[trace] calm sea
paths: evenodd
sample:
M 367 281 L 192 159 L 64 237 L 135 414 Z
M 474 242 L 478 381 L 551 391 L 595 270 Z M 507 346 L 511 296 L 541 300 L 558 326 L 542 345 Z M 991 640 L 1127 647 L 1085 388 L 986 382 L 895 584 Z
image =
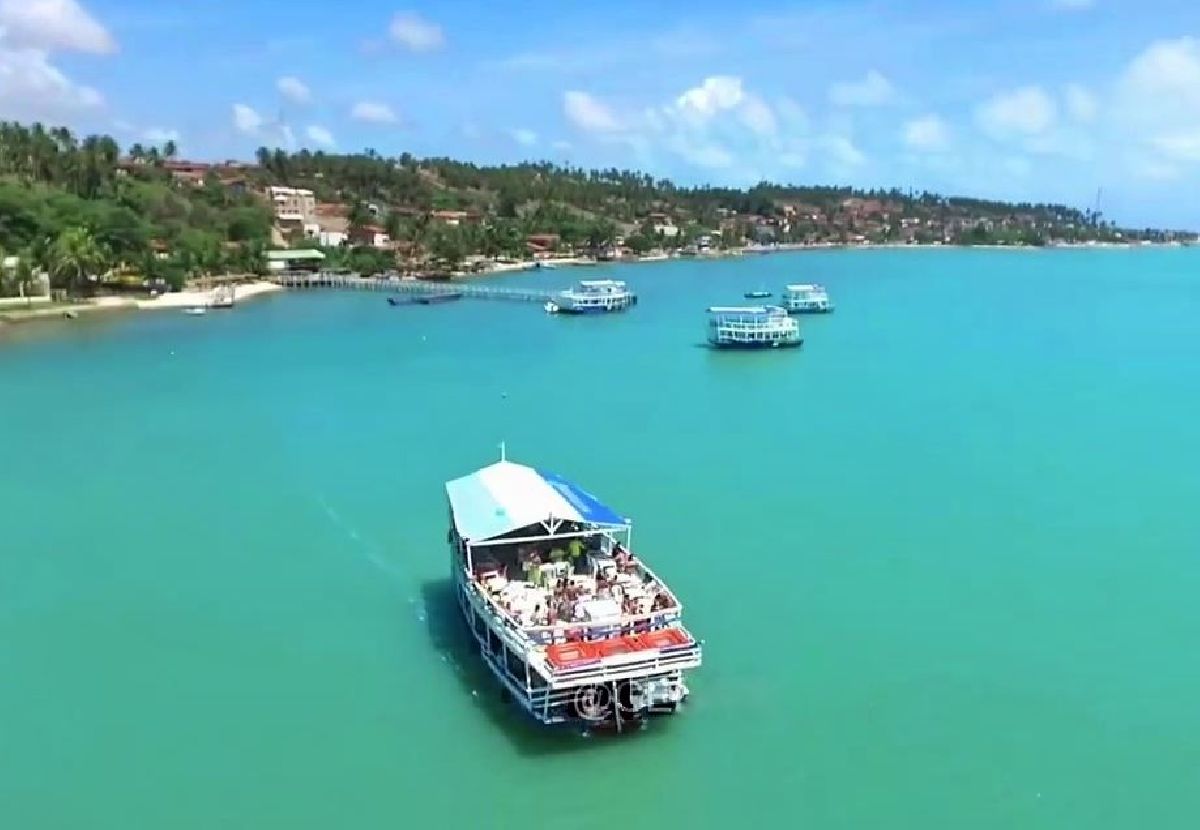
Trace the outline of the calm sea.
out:
M 380 294 L 313 294 L 276 297 L 197 319 L 175 312 L 75 324 L 0 347 L 0 825 L 13 828 L 704 827 L 775 824 L 821 828 L 1193 828 L 1200 814 L 1200 252 L 1183 250 L 1019 251 L 900 250 L 803 254 L 514 276 L 506 284 L 551 285 L 603 273 L 628 279 L 642 298 L 630 315 L 599 319 L 552 318 L 533 305 L 467 302 L 437 307 L 389 308 Z M 707 651 L 686 713 L 624 740 L 540 733 L 519 718 L 476 663 L 450 601 L 442 482 L 493 461 L 503 440 L 511 458 L 559 470 L 635 518 L 634 545 L 676 588 Z M 790 281 L 823 281 L 839 307 L 833 316 L 804 319 L 805 348 L 788 353 L 720 354 L 701 348 L 705 307 Z

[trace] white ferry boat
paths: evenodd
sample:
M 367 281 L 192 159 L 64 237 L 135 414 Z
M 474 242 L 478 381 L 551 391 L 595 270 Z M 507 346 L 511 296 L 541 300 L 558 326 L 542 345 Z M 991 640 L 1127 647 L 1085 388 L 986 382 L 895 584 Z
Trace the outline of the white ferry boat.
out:
M 829 299 L 825 288 L 817 284 L 791 284 L 786 286 L 782 299 L 782 305 L 790 313 L 828 313 L 833 311 L 834 305 Z
M 624 281 L 614 280 L 588 280 L 579 282 L 575 288 L 560 292 L 547 303 L 546 310 L 551 313 L 581 314 L 614 312 L 623 311 L 636 303 L 636 296 L 628 290 Z
M 708 308 L 708 342 L 715 348 L 776 348 L 800 346 L 803 342 L 797 321 L 791 318 L 785 309 L 777 306 L 717 307 Z
M 520 706 L 539 723 L 622 729 L 651 716 L 676 712 L 688 695 L 683 673 L 701 665 L 701 644 L 681 625 L 682 605 L 661 579 L 631 550 L 631 523 L 576 485 L 554 474 L 504 460 L 446 484 L 450 513 L 449 545 L 456 596 L 486 664 Z

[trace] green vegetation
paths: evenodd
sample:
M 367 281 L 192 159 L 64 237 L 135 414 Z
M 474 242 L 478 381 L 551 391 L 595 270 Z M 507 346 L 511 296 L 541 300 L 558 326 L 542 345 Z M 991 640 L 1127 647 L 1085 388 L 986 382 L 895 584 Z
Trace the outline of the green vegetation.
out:
M 89 136 L 80 140 L 64 127 L 48 130 L 38 123 L 29 127 L 0 121 L 0 250 L 20 257 L 19 270 L 38 268 L 50 273 L 53 286 L 74 293 L 88 293 L 106 281 L 120 286 L 129 282 L 118 277 L 138 276 L 136 283 L 157 279 L 180 286 L 185 278 L 236 269 L 254 273 L 262 269 L 261 254 L 270 237 L 271 213 L 261 201 L 249 195 L 238 195 L 214 178 L 196 186 L 175 183 L 169 168 L 175 149 L 172 141 L 159 148 L 131 147 L 128 164 L 121 164 L 117 143 L 109 136 Z M 5 277 L 3 293 L 14 293 L 12 278 Z
M 373 225 L 389 234 L 387 247 L 350 246 L 327 250 L 327 265 L 371 273 L 402 265 L 420 272 L 455 270 L 475 257 L 524 259 L 533 250 L 619 254 L 702 246 L 733 248 L 756 243 L 1050 244 L 1058 242 L 1164 240 L 1185 237 L 1160 231 L 1119 229 L 1097 213 L 1051 204 L 1016 204 L 924 193 L 762 183 L 749 189 L 680 186 L 632 171 L 565 168 L 544 162 L 486 167 L 442 158 L 384 157 L 371 150 L 355 155 L 259 148 L 255 164 L 200 165 L 176 160 L 173 141 L 159 147 L 131 146 L 124 158 L 112 137 L 96 135 L 79 138 L 66 129 L 0 122 L 0 250 L 19 257 L 19 267 L 0 274 L 0 294 L 19 293 L 32 284 L 34 269 L 48 273 L 54 287 L 72 294 L 183 284 L 186 279 L 231 272 L 263 273 L 265 252 L 275 229 L 295 247 L 315 244 L 299 227 L 274 229 L 272 208 L 262 194 L 269 184 L 312 189 L 318 204 L 341 211 L 354 238 Z

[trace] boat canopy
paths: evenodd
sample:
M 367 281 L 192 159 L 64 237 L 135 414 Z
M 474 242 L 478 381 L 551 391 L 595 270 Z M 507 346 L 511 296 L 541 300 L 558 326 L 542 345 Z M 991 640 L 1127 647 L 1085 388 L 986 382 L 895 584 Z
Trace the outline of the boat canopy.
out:
M 602 527 L 625 527 L 628 523 L 626 519 L 577 485 L 556 474 L 507 461 L 500 461 L 473 473 L 448 482 L 446 488 L 454 523 L 461 537 L 476 542 L 492 539 L 532 525 L 553 520 L 575 522 Z

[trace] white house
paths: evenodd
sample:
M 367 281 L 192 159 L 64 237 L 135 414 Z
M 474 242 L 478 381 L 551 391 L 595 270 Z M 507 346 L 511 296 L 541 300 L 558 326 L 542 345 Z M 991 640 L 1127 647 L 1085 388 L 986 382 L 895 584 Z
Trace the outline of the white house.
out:
M 317 270 L 326 257 L 321 251 L 313 249 L 288 249 L 286 250 L 272 250 L 266 252 L 268 270 L 277 272 L 293 270 Z

